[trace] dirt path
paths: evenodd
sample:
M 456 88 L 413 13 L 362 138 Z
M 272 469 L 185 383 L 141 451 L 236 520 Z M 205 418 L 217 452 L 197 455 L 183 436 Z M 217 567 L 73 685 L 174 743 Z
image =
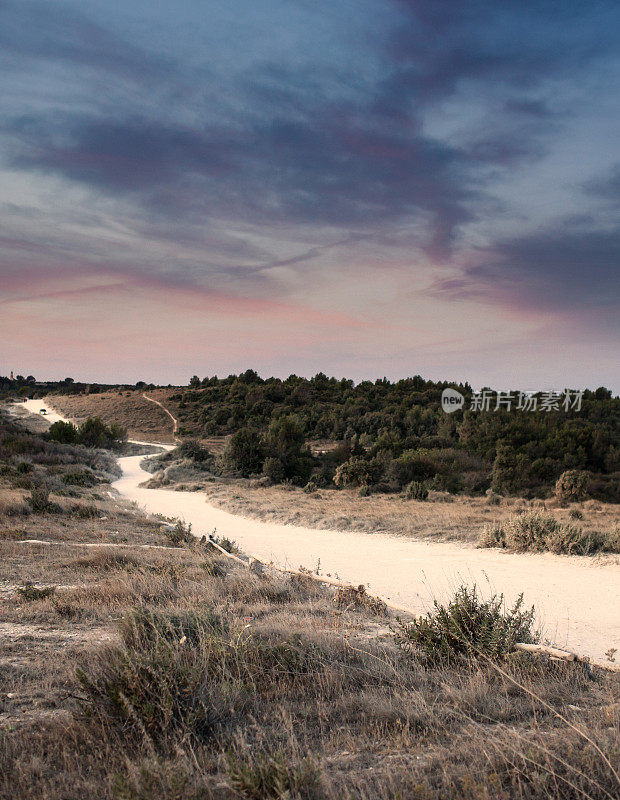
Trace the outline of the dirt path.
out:
M 177 439 L 178 425 L 178 421 L 167 408 L 164 404 L 157 400 L 153 398 L 148 397 L 144 392 L 141 396 L 148 401 L 157 405 L 169 416 L 173 423 L 173 429 L 172 433 L 174 438 Z
M 150 512 L 184 519 L 198 536 L 213 532 L 234 539 L 245 553 L 282 567 L 320 569 L 321 574 L 356 584 L 366 584 L 372 593 L 421 613 L 430 607 L 434 598 L 445 599 L 462 583 L 476 583 L 483 593 L 503 593 L 511 605 L 522 592 L 527 603 L 536 605 L 538 621 L 547 639 L 554 644 L 598 660 L 604 660 L 606 652 L 612 648 L 620 649 L 620 562 L 616 557 L 599 558 L 545 554 L 512 554 L 497 550 L 482 550 L 462 544 L 424 541 L 380 534 L 310 529 L 248 519 L 208 505 L 203 494 L 144 488 L 139 485 L 152 476 L 140 467 L 143 455 L 118 459 L 124 474 L 113 484 L 117 491 Z M 33 401 L 35 413 L 45 405 L 40 401 Z M 48 420 L 60 419 L 59 415 L 50 413 Z

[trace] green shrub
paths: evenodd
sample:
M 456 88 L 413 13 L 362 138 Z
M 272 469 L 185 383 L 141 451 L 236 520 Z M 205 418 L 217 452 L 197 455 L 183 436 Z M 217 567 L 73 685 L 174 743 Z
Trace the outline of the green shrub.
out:
M 590 482 L 590 477 L 588 472 L 577 470 L 569 470 L 562 473 L 558 479 L 555 486 L 555 496 L 561 502 L 577 502 L 585 499 L 589 496 Z
M 28 462 L 22 461 L 17 466 L 17 472 L 20 474 L 28 474 L 32 472 L 34 468 L 32 464 Z
M 405 490 L 405 495 L 407 499 L 412 500 L 425 501 L 428 499 L 429 491 L 427 487 L 422 483 L 418 481 L 413 481 L 408 484 Z
M 275 457 L 268 457 L 265 461 L 263 467 L 263 474 L 268 478 L 275 483 L 281 483 L 285 478 L 285 472 L 284 467 L 279 459 Z
M 505 530 L 503 525 L 499 522 L 493 522 L 485 526 L 479 534 L 478 543 L 479 547 L 498 547 L 505 548 L 506 546 Z
M 336 486 L 340 488 L 348 486 L 366 486 L 373 485 L 381 477 L 382 467 L 376 459 L 369 460 L 360 456 L 354 456 L 339 466 L 337 468 L 333 480 Z
M 488 504 L 494 506 L 500 505 L 503 497 L 490 489 L 486 491 L 487 501 Z
M 92 519 L 97 517 L 101 514 L 99 510 L 96 506 L 90 505 L 78 504 L 74 504 L 71 508 L 71 514 L 81 519 Z
M 181 740 L 188 744 L 211 737 L 231 715 L 238 716 L 254 696 L 276 692 L 288 697 L 295 689 L 305 696 L 323 677 L 325 654 L 314 644 L 301 641 L 300 637 L 275 641 L 244 631 L 230 631 L 222 619 L 211 610 L 176 612 L 161 612 L 139 609 L 125 615 L 119 627 L 122 646 L 104 648 L 97 653 L 85 654 L 77 674 L 83 693 L 83 710 L 103 728 L 115 730 L 124 743 L 139 746 L 146 743 L 160 752 L 170 752 Z
M 434 477 L 437 471 L 437 467 L 429 457 L 427 451 L 423 450 L 410 450 L 406 451 L 400 456 L 392 461 L 389 467 L 388 474 L 388 478 L 395 481 L 401 487 L 406 485 L 413 481 L 422 481 Z
M 579 509 L 572 509 L 569 512 L 570 519 L 581 520 L 584 518 L 583 512 Z
M 122 648 L 109 648 L 85 661 L 76 674 L 85 696 L 84 711 L 105 726 L 115 726 L 125 740 L 128 734 L 139 742 L 145 739 L 161 749 L 167 749 L 173 736 L 204 737 L 210 733 L 225 710 L 226 698 L 217 696 L 218 682 L 225 667 L 225 642 L 221 635 L 224 630 L 223 622 L 212 612 L 190 612 L 170 614 L 139 610 L 124 616 L 120 626 Z
M 286 415 L 272 421 L 264 438 L 265 451 L 269 456 L 263 467 L 263 472 L 275 482 L 280 482 L 286 478 L 303 485 L 308 481 L 312 469 L 313 461 L 305 445 L 305 435 L 303 423 L 300 418 L 295 415 Z M 281 478 L 275 479 L 278 474 Z
M 424 662 L 431 664 L 452 663 L 485 657 L 498 661 L 504 660 L 518 642 L 532 643 L 538 641 L 539 635 L 533 631 L 534 608 L 523 610 L 523 595 L 519 597 L 511 609 L 505 610 L 503 595 L 493 596 L 487 601 L 479 597 L 475 586 L 471 589 L 463 585 L 448 604 L 444 606 L 435 601 L 433 611 L 408 623 L 401 622 L 397 638 L 398 644 L 407 652 L 418 654 Z
M 71 422 L 57 421 L 50 426 L 48 433 L 49 438 L 53 441 L 66 444 L 75 444 L 78 440 L 78 429 Z
M 199 464 L 203 464 L 211 459 L 211 455 L 208 449 L 195 440 L 188 440 L 183 442 L 173 451 L 175 456 L 189 459 Z
M 58 422 L 50 427 L 49 435 L 57 441 L 82 444 L 88 447 L 105 448 L 114 448 L 127 438 L 127 432 L 123 427 L 115 423 L 108 426 L 99 418 L 87 418 L 77 429 L 69 423 Z M 71 433 L 70 428 L 75 429 L 75 434 Z M 54 426 L 65 426 L 58 429 Z

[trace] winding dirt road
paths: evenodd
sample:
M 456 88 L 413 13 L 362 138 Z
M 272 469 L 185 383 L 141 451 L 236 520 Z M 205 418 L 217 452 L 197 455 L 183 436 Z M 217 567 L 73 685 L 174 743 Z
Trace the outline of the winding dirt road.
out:
M 462 583 L 476 583 L 483 593 L 503 593 L 510 604 L 523 592 L 526 603 L 535 605 L 539 624 L 546 639 L 555 644 L 596 660 L 604 660 L 606 652 L 613 648 L 620 650 L 620 559 L 538 554 L 512 554 L 497 550 L 481 550 L 465 544 L 427 542 L 388 535 L 312 529 L 259 521 L 237 516 L 209 505 L 202 494 L 143 488 L 140 484 L 152 476 L 140 467 L 143 456 L 132 456 L 119 459 L 123 474 L 113 485 L 118 492 L 150 512 L 183 519 L 192 525 L 193 533 L 198 536 L 217 530 L 218 534 L 235 540 L 243 551 L 278 566 L 315 569 L 320 563 L 321 573 L 355 584 L 365 583 L 372 593 L 418 612 L 428 610 L 434 598 L 445 599 Z M 23 405 L 35 413 L 47 405 L 38 399 Z M 52 422 L 63 418 L 50 408 L 47 419 Z

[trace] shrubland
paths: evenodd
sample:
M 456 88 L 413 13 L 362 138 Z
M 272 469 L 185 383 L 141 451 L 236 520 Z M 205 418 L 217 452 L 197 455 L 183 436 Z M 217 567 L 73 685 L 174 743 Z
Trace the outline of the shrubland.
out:
M 581 409 L 528 412 L 514 409 L 480 412 L 468 410 L 472 393 L 470 385 L 427 381 L 418 376 L 394 382 L 385 379 L 357 383 L 328 377 L 320 373 L 313 378 L 263 379 L 251 370 L 224 378 L 193 378 L 189 387 L 169 394 L 168 403 L 180 420 L 181 434 L 200 437 L 233 435 L 227 450 L 228 466 L 244 476 L 265 472 L 275 482 L 288 480 L 301 486 L 310 478 L 315 485 L 335 485 L 352 485 L 367 486 L 372 491 L 400 491 L 412 481 L 423 481 L 427 489 L 477 495 L 491 489 L 499 495 L 542 497 L 553 495 L 561 475 L 581 475 L 582 489 L 557 489 L 569 501 L 585 496 L 613 502 L 620 498 L 619 434 L 620 400 L 604 388 L 584 392 Z M 456 387 L 466 398 L 465 408 L 447 416 L 440 408 L 441 391 L 448 386 Z M 302 442 L 324 441 L 340 443 L 309 458 Z M 283 456 L 276 443 L 277 436 L 301 443 L 293 457 Z
M 0 626 L 3 634 L 0 679 L 0 798 L 27 800 L 71 800 L 92 796 L 106 800 L 236 800 L 331 800 L 407 798 L 442 800 L 611 798 L 619 791 L 620 675 L 577 663 L 556 662 L 514 650 L 515 641 L 536 642 L 539 637 L 526 601 L 507 608 L 500 597 L 484 597 L 474 588 L 463 587 L 423 617 L 395 618 L 361 587 L 334 592 L 303 574 L 284 574 L 267 568 L 261 576 L 194 538 L 184 525 L 171 528 L 109 498 L 106 482 L 116 469 L 109 454 L 86 446 L 53 442 L 3 421 L 0 430 L 0 492 L 25 498 L 42 486 L 50 489 L 45 502 L 16 515 L 0 505 L 0 556 L 3 566 Z M 75 516 L 72 506 L 95 509 L 93 516 Z M 296 457 L 278 435 L 273 438 L 287 456 Z
M 263 473 L 270 481 L 334 488 L 336 471 L 341 467 L 339 485 L 359 485 L 369 492 L 400 492 L 412 481 L 423 482 L 428 490 L 480 496 L 490 489 L 497 495 L 542 498 L 555 494 L 571 503 L 584 496 L 615 503 L 620 497 L 619 431 L 620 400 L 604 387 L 584 391 L 581 408 L 531 412 L 506 408 L 484 412 L 470 411 L 471 385 L 427 380 L 417 376 L 393 382 L 383 379 L 359 382 L 328 377 L 320 373 L 310 379 L 295 376 L 263 379 L 253 370 L 223 378 L 194 376 L 187 387 L 155 390 L 157 395 L 179 420 L 179 436 L 199 440 L 226 436 L 228 445 L 219 470 L 247 477 Z M 30 376 L 13 382 L 0 377 L 0 394 L 16 396 L 42 396 L 49 392 L 71 396 L 83 408 L 100 408 L 98 396 L 114 397 L 113 387 L 81 384 L 71 380 L 41 385 Z M 171 425 L 162 410 L 141 398 L 142 391 L 156 389 L 139 381 L 137 385 L 115 387 L 125 403 L 116 409 L 133 431 L 138 422 L 130 411 L 139 407 L 141 423 L 147 430 L 149 415 L 159 415 L 158 436 Z M 458 389 L 465 397 L 465 408 L 447 416 L 440 408 L 441 391 L 448 386 Z M 563 475 L 570 475 L 571 487 L 557 485 Z M 581 488 L 574 486 L 578 475 Z

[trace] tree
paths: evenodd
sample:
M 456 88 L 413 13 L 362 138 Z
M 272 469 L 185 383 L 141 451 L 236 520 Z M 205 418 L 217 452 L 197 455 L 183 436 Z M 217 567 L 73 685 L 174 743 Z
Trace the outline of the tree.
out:
M 304 426 L 297 415 L 287 415 L 274 420 L 270 425 L 265 438 L 265 444 L 269 457 L 279 460 L 285 478 L 298 479 L 305 482 L 310 473 L 312 466 L 312 459 L 308 451 L 304 448 L 305 442 Z
M 558 479 L 555 486 L 555 496 L 561 502 L 577 502 L 587 498 L 590 490 L 590 476 L 588 472 L 577 470 L 569 470 L 562 473 Z
M 126 430 L 121 426 L 115 423 L 108 427 L 99 417 L 87 419 L 79 428 L 77 432 L 77 442 L 89 447 L 108 448 L 117 446 L 122 441 L 126 438 Z
M 57 421 L 50 426 L 48 433 L 51 440 L 61 443 L 72 444 L 76 442 L 78 437 L 78 431 L 75 425 L 69 422 Z
M 225 452 L 226 460 L 230 466 L 244 477 L 260 472 L 264 459 L 264 449 L 259 432 L 253 428 L 246 427 L 238 430 L 231 438 Z
M 197 375 L 195 375 L 190 379 L 189 386 L 192 388 L 199 388 L 201 384 L 200 380 Z

